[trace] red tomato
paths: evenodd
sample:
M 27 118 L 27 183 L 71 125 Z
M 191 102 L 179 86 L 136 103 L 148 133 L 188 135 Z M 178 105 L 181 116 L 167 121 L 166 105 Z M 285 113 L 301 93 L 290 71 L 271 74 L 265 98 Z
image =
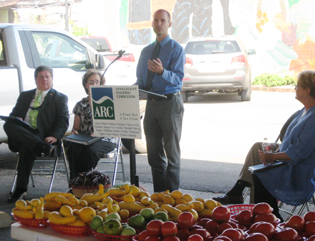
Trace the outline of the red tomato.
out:
M 309 221 L 305 223 L 305 224 L 304 233 L 305 231 L 308 235 L 312 235 L 315 234 L 315 221 Z
M 213 220 L 208 221 L 205 225 L 205 229 L 210 232 L 217 231 L 217 230 L 219 227 L 219 223 Z
M 139 232 L 138 239 L 139 241 L 143 241 L 149 236 L 149 232 L 146 230 L 142 231 L 140 234 Z
M 164 237 L 163 240 L 164 241 L 180 241 L 180 238 L 176 236 L 166 236 L 168 237 Z
M 179 227 L 184 229 L 188 229 L 192 227 L 194 224 L 195 223 L 193 214 L 189 212 L 182 212 L 178 217 L 177 222 Z
M 267 238 L 272 239 L 272 237 L 273 237 L 275 233 L 275 229 L 274 225 L 268 222 L 258 222 L 259 224 L 256 228 L 256 232 L 264 234 Z
M 272 239 L 274 235 L 275 231 L 275 229 L 274 225 L 268 222 L 264 222 L 260 221 L 262 222 L 258 222 L 251 226 L 250 230 L 249 228 L 249 233 L 253 233 L 256 232 L 264 234 L 267 238 Z
M 234 228 L 230 225 L 232 224 L 226 223 L 221 223 L 218 228 L 217 231 L 220 235 L 224 230 L 230 228 Z
M 237 230 L 233 228 L 228 228 L 230 229 L 225 229 L 220 236 L 225 236 L 229 238 L 233 241 L 241 241 L 243 239 L 243 235 Z
M 245 241 L 269 241 L 269 240 L 264 234 L 258 233 L 252 233 L 248 235 L 244 240 Z
M 230 217 L 230 210 L 225 206 L 218 206 L 213 209 L 212 216 L 213 220 L 217 221 L 219 223 L 225 223 L 229 221 Z
M 275 240 L 284 241 L 292 241 L 299 240 L 299 238 L 300 238 L 298 233 L 295 229 L 291 228 L 282 228 L 284 229 L 280 229 L 275 232 L 274 237 Z
M 204 228 L 202 226 L 195 224 L 190 228 L 188 229 L 191 231 L 195 229 L 197 229 Z
M 262 214 L 257 214 L 254 219 L 254 223 L 261 221 L 263 221 L 271 223 L 276 223 L 278 219 L 277 218 L 273 213 L 264 213 Z
M 183 239 L 187 240 L 187 239 L 190 235 L 190 231 L 187 229 L 179 229 L 177 233 L 177 237 L 181 238 L 179 239 Z
M 254 206 L 253 210 L 253 214 L 254 216 L 258 214 L 269 213 L 271 213 L 273 211 L 273 207 L 272 209 L 271 206 L 267 203 L 261 202 L 263 203 L 259 203 Z
M 162 239 L 158 236 L 149 236 L 144 240 L 147 241 L 159 241 Z
M 203 229 L 193 229 L 195 230 L 191 231 L 191 234 L 198 234 L 202 236 L 204 240 L 207 240 L 209 236 L 210 238 L 211 236 L 211 235 L 206 229 L 202 228 Z
M 228 221 L 228 222 L 233 228 L 237 228 L 238 227 L 236 223 L 232 221 Z
M 293 228 L 299 232 L 304 230 L 305 223 L 304 218 L 298 215 L 295 215 L 291 216 L 289 220 L 285 223 L 285 227 L 289 227 Z
M 177 227 L 175 223 L 171 221 L 167 221 L 163 223 L 161 227 L 161 233 L 163 237 L 170 236 L 174 236 L 176 235 L 178 231 Z
M 241 234 L 243 237 L 243 239 L 246 235 L 243 229 L 239 228 L 235 228 L 235 230 L 238 230 Z
M 204 241 L 203 237 L 201 235 L 197 234 L 192 234 L 194 235 L 190 235 L 187 240 L 188 241 Z
M 308 212 L 304 214 L 304 218 L 305 222 L 311 221 L 315 221 L 315 212 L 313 211 L 309 211 L 311 212 Z
M 309 237 L 308 240 L 309 241 L 315 241 L 315 235 L 313 235 Z
M 253 213 L 249 210 L 243 210 L 237 214 L 236 219 L 240 222 L 238 223 L 243 223 L 247 224 L 248 223 L 252 223 L 254 218 L 253 215 Z
M 203 218 L 199 220 L 197 224 L 198 225 L 199 225 L 205 228 L 205 224 L 209 221 L 213 220 L 209 218 Z
M 157 236 L 161 235 L 161 227 L 163 223 L 161 220 L 152 220 L 147 224 L 146 229 L 151 236 L 153 235 Z
M 213 241 L 233 241 L 231 239 L 225 236 L 220 236 L 216 237 Z
M 257 223 L 252 224 L 249 229 L 248 233 L 254 233 L 256 229 L 256 228 L 259 224 L 261 222 L 257 222 Z

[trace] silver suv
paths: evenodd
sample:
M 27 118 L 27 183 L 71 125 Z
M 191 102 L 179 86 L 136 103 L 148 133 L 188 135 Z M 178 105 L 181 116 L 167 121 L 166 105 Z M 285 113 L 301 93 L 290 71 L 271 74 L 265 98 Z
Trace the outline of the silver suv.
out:
M 181 94 L 184 102 L 187 102 L 189 96 L 198 95 L 204 95 L 212 92 L 223 93 L 238 93 L 241 97 L 241 101 L 249 101 L 251 98 L 251 69 L 248 60 L 248 55 L 254 54 L 257 52 L 252 49 L 246 52 L 245 48 L 238 38 L 231 36 L 226 36 L 222 37 L 206 37 L 189 39 L 185 45 L 186 58 L 185 71 L 185 75 L 183 81 L 183 85 Z

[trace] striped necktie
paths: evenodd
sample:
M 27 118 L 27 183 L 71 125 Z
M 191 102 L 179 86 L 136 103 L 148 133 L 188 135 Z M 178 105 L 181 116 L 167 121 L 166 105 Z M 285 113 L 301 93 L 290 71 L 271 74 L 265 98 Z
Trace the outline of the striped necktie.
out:
M 42 98 L 42 91 L 39 91 L 39 92 L 34 101 L 33 106 L 34 107 L 29 107 L 32 109 L 29 112 L 29 124 L 35 129 L 37 129 L 37 118 L 39 110 L 38 106 L 39 107 L 41 106 Z
M 145 88 L 144 86 L 144 90 L 150 90 L 152 86 L 152 83 L 155 73 L 149 70 L 148 71 L 147 78 Z M 157 58 L 159 55 L 160 49 L 160 45 L 158 41 L 157 40 L 156 44 L 155 48 L 154 48 L 150 59 L 152 60 Z

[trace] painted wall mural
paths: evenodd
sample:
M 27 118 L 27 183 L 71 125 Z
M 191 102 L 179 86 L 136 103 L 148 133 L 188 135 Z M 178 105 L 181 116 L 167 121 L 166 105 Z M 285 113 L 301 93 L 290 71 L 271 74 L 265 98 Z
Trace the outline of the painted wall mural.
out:
M 281 74 L 298 73 L 305 69 L 310 69 L 315 70 L 315 13 L 314 15 L 315 4 L 315 0 L 122 0 L 120 21 L 125 24 L 130 44 L 141 45 L 145 45 L 155 40 L 151 27 L 152 15 L 157 9 L 163 8 L 168 10 L 172 16 L 172 25 L 170 33 L 171 37 L 183 44 L 188 38 L 193 37 L 212 35 L 216 36 L 225 35 L 236 35 L 242 39 L 247 49 L 256 48 L 257 55 L 252 58 L 253 72 L 254 76 L 264 73 L 276 73 Z

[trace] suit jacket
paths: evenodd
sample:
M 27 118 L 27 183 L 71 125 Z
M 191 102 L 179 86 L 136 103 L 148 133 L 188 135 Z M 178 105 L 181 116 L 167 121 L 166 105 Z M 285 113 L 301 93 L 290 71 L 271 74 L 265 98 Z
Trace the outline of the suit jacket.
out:
M 51 88 L 45 97 L 41 107 L 40 107 L 37 119 L 37 127 L 40 134 L 40 137 L 43 141 L 47 136 L 52 136 L 57 138 L 59 142 L 68 128 L 69 123 L 68 100 L 67 96 Z M 20 117 L 24 120 L 28 110 L 31 102 L 35 95 L 36 89 L 31 90 L 22 92 L 19 97 L 16 104 L 11 113 L 10 116 Z

